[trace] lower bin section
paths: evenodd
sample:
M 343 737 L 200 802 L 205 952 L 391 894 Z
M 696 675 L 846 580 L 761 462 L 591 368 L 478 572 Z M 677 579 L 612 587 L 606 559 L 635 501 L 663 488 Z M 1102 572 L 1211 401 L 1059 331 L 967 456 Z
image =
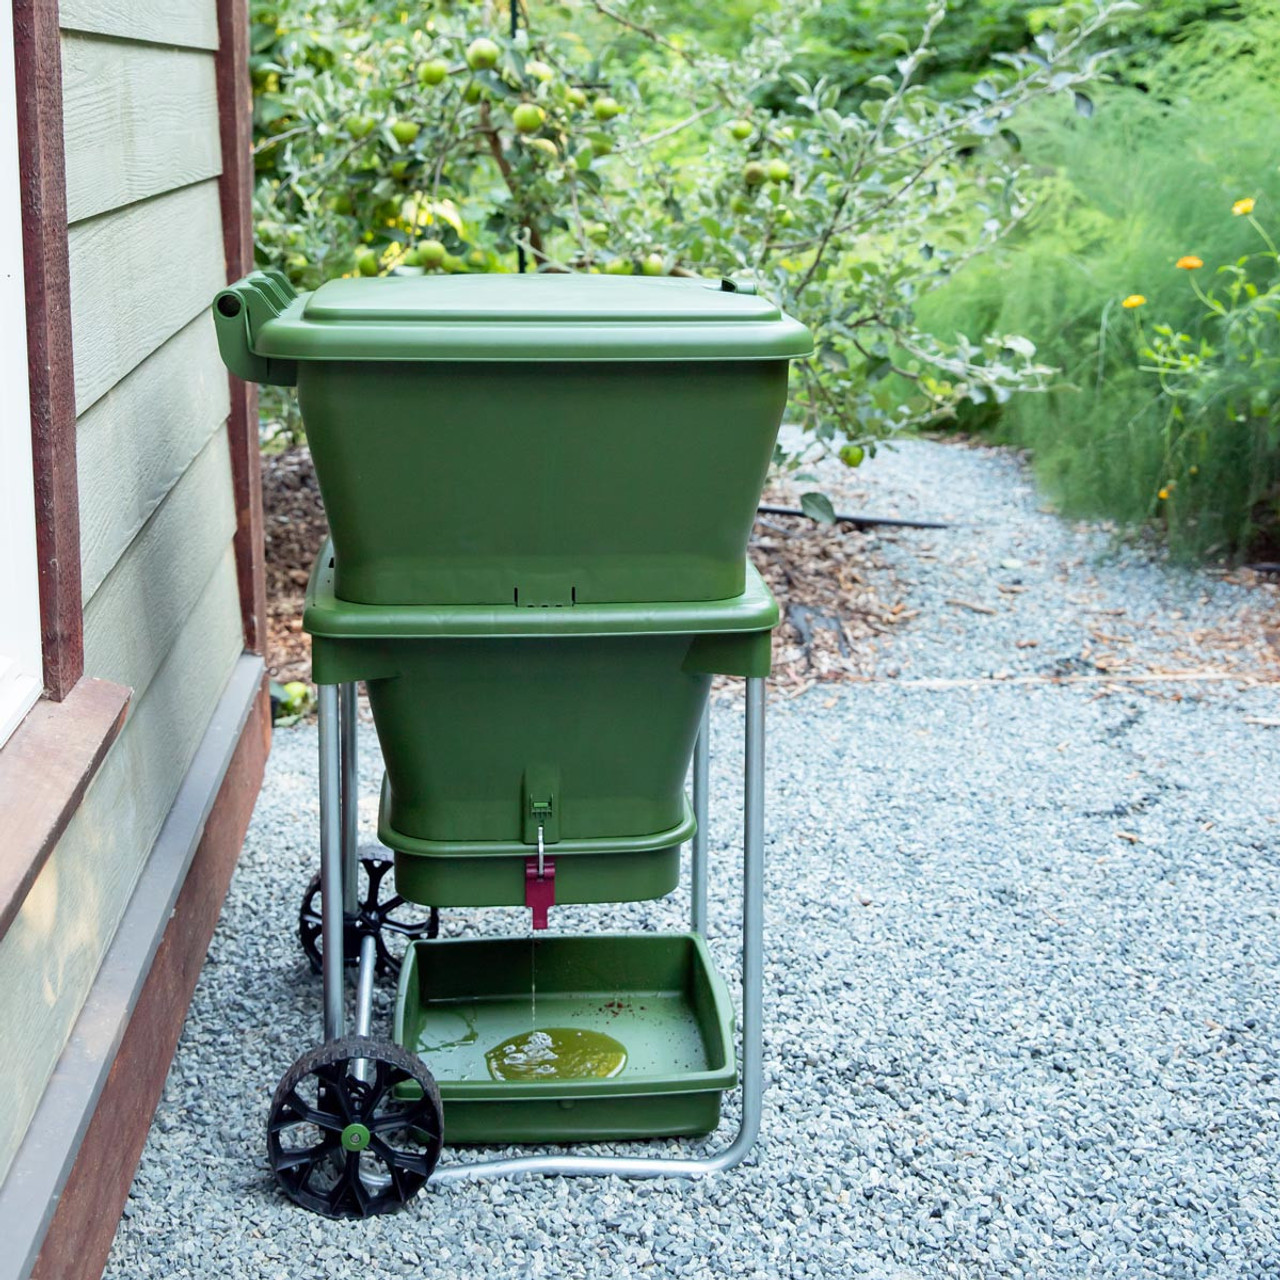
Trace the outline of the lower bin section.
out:
M 334 595 L 335 558 L 329 548 L 322 550 L 309 586 L 304 625 L 312 637 L 313 676 L 319 684 L 364 681 L 386 766 L 383 821 L 404 839 L 440 843 L 535 843 L 540 825 L 548 844 L 622 837 L 647 839 L 684 821 L 686 776 L 713 674 L 764 675 L 769 671 L 770 629 L 777 623 L 777 606 L 755 569 L 744 564 L 745 591 L 721 601 L 562 606 L 368 606 L 341 600 Z
M 525 904 L 526 866 L 537 848 L 519 841 L 434 841 L 407 835 L 392 827 L 389 785 L 384 779 L 379 820 L 379 840 L 395 852 L 396 891 L 408 901 L 438 907 L 516 906 Z M 566 840 L 544 846 L 546 857 L 554 861 L 555 905 L 646 900 L 664 896 L 678 885 L 681 845 L 692 838 L 697 826 L 687 799 L 680 824 L 648 836 Z
M 531 805 L 546 803 L 556 839 L 644 835 L 674 827 L 682 818 L 685 779 L 711 677 L 683 669 L 691 644 L 688 636 L 556 637 L 548 639 L 411 639 L 395 645 L 396 676 L 366 683 L 389 780 L 383 803 L 389 826 L 405 835 L 433 841 L 503 841 L 533 843 Z
M 568 1142 L 700 1135 L 717 1127 L 722 1092 L 736 1084 L 732 1007 L 725 983 L 714 970 L 702 939 L 694 934 L 566 936 L 418 942 L 410 950 L 402 967 L 395 1019 L 395 1040 L 424 1060 L 439 1084 L 444 1105 L 445 1141 L 451 1144 Z

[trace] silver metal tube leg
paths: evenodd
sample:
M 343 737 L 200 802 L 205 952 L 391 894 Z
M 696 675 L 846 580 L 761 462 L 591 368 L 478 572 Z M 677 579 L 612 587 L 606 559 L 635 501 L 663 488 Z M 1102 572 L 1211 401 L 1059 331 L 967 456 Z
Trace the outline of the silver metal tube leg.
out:
M 371 933 L 361 938 L 353 1033 L 357 1036 L 368 1037 L 371 1031 L 373 1011 L 373 994 L 376 960 L 376 939 Z M 366 1059 L 358 1059 L 353 1070 L 356 1078 L 366 1082 L 370 1079 L 370 1062 Z
M 709 797 L 709 703 L 704 707 L 693 757 L 693 804 L 696 828 L 692 843 L 691 860 L 691 924 L 693 931 L 705 937 L 707 932 L 708 870 L 707 866 L 709 841 L 708 819 Z
M 432 1177 L 433 1184 L 520 1174 L 620 1176 L 636 1178 L 695 1177 L 727 1169 L 739 1163 L 753 1148 L 760 1128 L 763 1091 L 763 843 L 765 731 L 765 679 L 750 678 L 747 687 L 744 805 L 743 967 L 742 1112 L 739 1130 L 731 1145 L 710 1156 L 689 1159 L 641 1157 L 619 1158 L 563 1155 L 520 1157 L 438 1167 Z
M 376 938 L 371 934 L 367 934 L 361 939 L 354 1024 L 354 1035 L 368 1037 L 371 1031 L 373 1010 L 373 993 L 377 953 L 376 948 Z
M 343 882 L 343 905 L 346 912 L 354 914 L 358 909 L 358 758 L 357 752 L 358 714 L 358 687 L 355 681 L 339 686 L 341 738 L 341 794 L 342 816 Z
M 754 677 L 747 680 L 747 695 L 744 773 L 743 926 L 742 978 L 743 1028 L 742 1032 L 743 1072 L 742 1126 L 736 1144 L 743 1144 L 743 1156 L 753 1146 L 758 1135 L 762 1114 L 763 1078 L 763 1000 L 765 731 L 766 679 Z
M 324 1013 L 325 1040 L 340 1038 L 345 1034 L 345 997 L 344 987 L 341 798 L 341 767 L 339 693 L 336 685 L 320 685 L 319 690 L 319 785 Z

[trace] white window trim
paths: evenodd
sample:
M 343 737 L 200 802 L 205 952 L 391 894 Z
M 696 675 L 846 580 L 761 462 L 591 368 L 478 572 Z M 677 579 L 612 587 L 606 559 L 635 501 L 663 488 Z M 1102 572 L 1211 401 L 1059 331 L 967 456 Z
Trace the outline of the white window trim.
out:
M 42 692 L 42 658 L 26 334 L 25 289 L 19 254 L 11 253 L 0 260 L 0 316 L 5 318 L 0 346 L 0 745 L 9 737 Z M 17 135 L 16 86 L 12 0 L 0 0 L 0 173 L 0 245 L 21 246 L 22 233 Z

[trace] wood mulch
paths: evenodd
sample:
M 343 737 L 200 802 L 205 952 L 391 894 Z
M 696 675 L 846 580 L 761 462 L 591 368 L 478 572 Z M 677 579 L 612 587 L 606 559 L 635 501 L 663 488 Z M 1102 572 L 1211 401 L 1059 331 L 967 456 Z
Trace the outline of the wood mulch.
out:
M 900 602 L 891 576 L 879 554 L 875 536 L 842 526 L 823 527 L 805 517 L 769 515 L 758 519 L 750 549 L 751 557 L 779 599 L 783 617 L 774 639 L 774 685 L 786 694 L 800 693 L 817 683 L 861 676 L 871 672 L 876 638 L 915 616 Z M 328 530 L 309 451 L 303 446 L 262 457 L 266 544 L 265 551 L 268 604 L 268 670 L 280 682 L 310 678 L 310 644 L 302 628 L 303 601 L 311 566 Z
M 267 666 L 273 679 L 284 682 L 310 679 L 310 639 L 302 630 L 302 616 L 306 587 L 313 562 L 329 530 L 308 448 L 299 446 L 280 453 L 263 455 L 262 469 L 265 539 L 265 566 L 268 613 Z

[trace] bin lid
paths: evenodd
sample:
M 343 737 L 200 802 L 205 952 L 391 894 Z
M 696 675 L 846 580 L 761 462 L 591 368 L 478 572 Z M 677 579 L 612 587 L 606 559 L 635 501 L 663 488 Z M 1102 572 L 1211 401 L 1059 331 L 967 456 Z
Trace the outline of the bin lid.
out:
M 809 331 L 772 302 L 725 280 L 632 277 L 562 274 L 382 277 L 334 280 L 294 299 L 277 315 L 253 327 L 252 350 L 260 356 L 292 360 L 503 361 L 536 360 L 591 361 L 777 360 L 806 355 L 813 349 Z

